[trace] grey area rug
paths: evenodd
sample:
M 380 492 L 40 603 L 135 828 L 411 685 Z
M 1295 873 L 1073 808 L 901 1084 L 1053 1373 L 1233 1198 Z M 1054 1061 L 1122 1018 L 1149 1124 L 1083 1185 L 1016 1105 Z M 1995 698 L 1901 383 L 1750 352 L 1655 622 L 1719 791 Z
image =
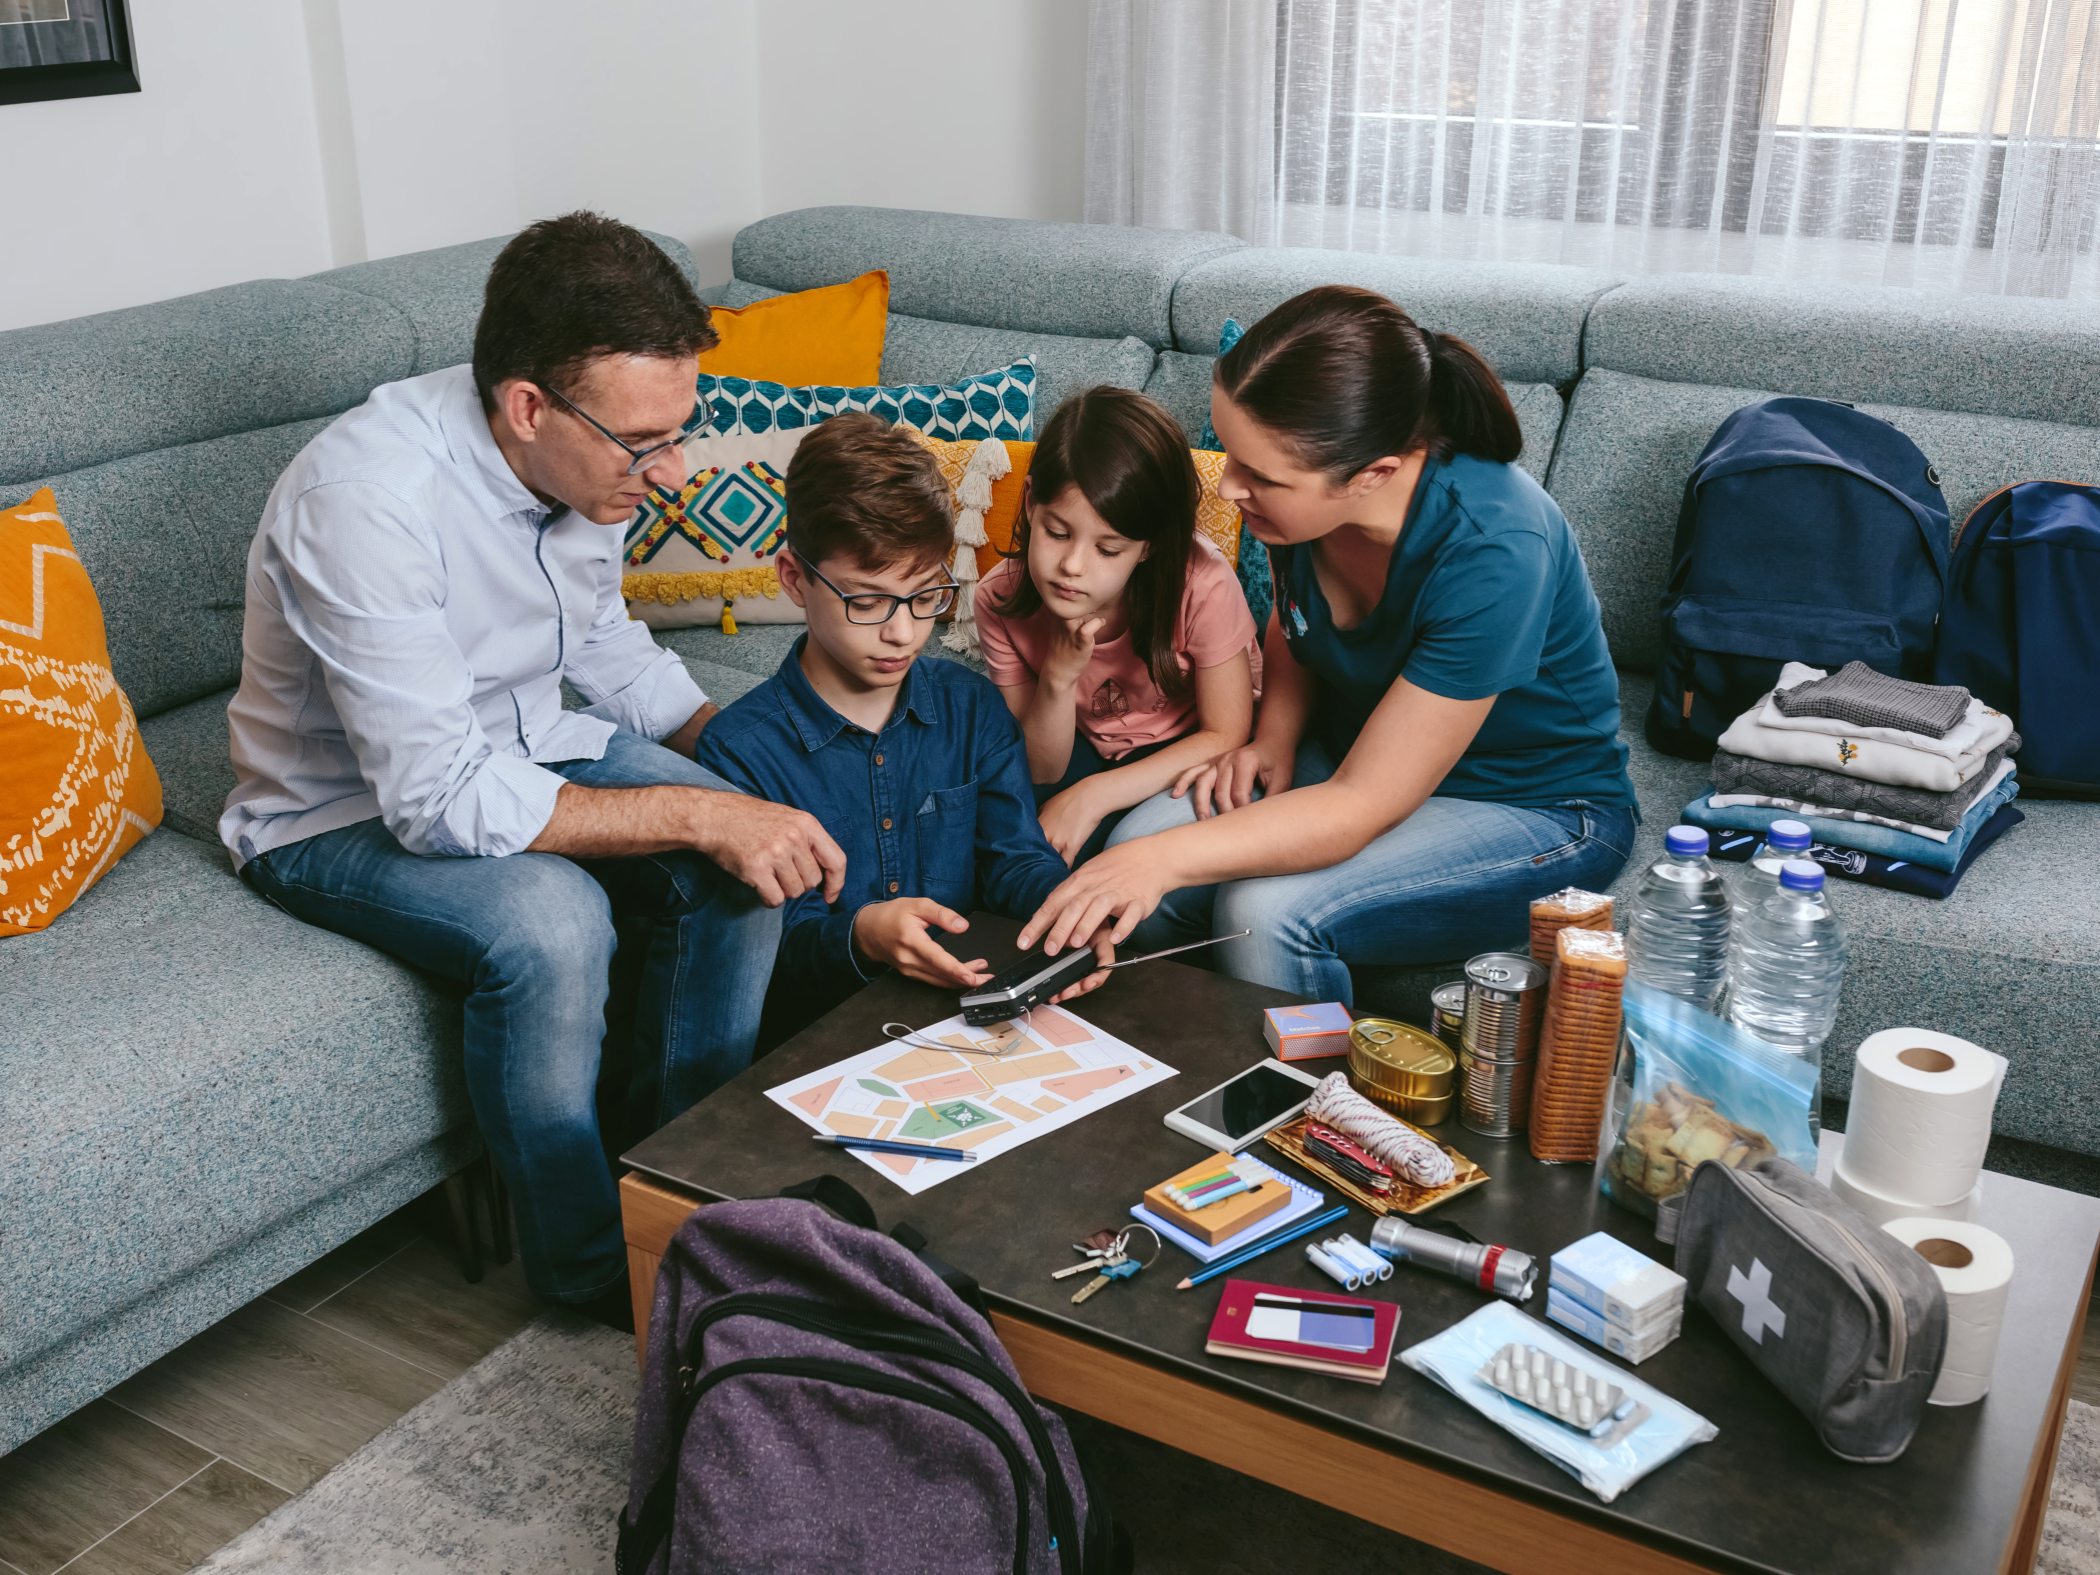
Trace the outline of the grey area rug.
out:
M 612 1570 L 613 1521 L 625 1497 L 637 1376 L 631 1340 L 579 1318 L 544 1316 L 202 1565 L 192 1575 L 550 1575 Z M 1071 1419 L 1101 1486 L 1137 1540 L 1139 1570 L 1151 1575 L 1295 1575 L 1308 1569 L 1404 1571 L 1409 1575 L 1474 1575 L 1479 1567 L 1110 1427 Z M 2049 1521 L 2037 1568 L 2044 1575 L 2100 1575 L 2100 1410 L 2073 1400 L 2062 1440 Z

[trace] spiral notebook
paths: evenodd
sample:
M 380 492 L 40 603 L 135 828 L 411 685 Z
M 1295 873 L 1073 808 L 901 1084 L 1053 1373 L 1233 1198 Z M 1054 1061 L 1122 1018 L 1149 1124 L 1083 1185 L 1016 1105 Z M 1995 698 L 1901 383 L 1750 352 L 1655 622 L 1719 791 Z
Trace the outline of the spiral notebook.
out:
M 1215 1244 L 1206 1243 L 1155 1214 L 1142 1203 L 1131 1207 L 1132 1217 L 1158 1232 L 1162 1240 L 1189 1253 L 1203 1264 L 1209 1264 L 1307 1216 L 1325 1205 L 1325 1193 L 1293 1178 L 1255 1158 L 1252 1162 L 1287 1185 L 1293 1193 L 1291 1201 L 1282 1208 L 1256 1221 L 1246 1231 Z

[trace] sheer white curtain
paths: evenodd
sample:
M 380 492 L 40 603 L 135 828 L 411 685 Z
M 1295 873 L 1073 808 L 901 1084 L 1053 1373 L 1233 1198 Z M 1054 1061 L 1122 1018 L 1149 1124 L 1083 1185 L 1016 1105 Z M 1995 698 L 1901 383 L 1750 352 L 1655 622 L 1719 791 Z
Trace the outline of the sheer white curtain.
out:
M 1086 216 L 1098 221 L 1224 228 L 1253 241 L 1455 257 L 1587 262 L 1619 270 L 1708 269 L 2038 295 L 2100 295 L 2100 0 L 1093 0 Z

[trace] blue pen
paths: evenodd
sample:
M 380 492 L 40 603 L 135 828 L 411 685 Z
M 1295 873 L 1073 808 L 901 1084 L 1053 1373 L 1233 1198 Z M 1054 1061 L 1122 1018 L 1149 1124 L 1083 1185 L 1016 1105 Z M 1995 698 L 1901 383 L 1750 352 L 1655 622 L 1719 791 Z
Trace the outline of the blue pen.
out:
M 897 1140 L 818 1133 L 812 1135 L 815 1142 L 839 1148 L 893 1153 L 910 1157 L 974 1163 L 978 1156 L 973 1152 Z
M 1179 1283 L 1176 1289 L 1187 1289 L 1225 1273 L 1277 1247 L 1298 1239 L 1345 1217 L 1349 1211 L 1349 1205 L 1342 1203 L 1300 1222 L 1290 1229 L 1277 1232 L 1203 1269 Z

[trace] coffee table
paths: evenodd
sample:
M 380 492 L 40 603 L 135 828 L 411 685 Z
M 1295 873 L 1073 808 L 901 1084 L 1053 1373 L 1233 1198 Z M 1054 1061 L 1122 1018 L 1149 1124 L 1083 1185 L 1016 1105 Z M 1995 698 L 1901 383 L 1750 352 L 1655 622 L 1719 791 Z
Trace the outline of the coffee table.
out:
M 1193 1262 L 1171 1247 L 1149 1272 L 1071 1306 L 1072 1282 L 1049 1279 L 1081 1234 L 1122 1221 L 1145 1188 L 1198 1156 L 1195 1147 L 1161 1126 L 1161 1115 L 1264 1055 L 1259 1011 L 1293 998 L 1167 960 L 1118 976 L 1074 1010 L 1178 1071 L 1179 1075 L 910 1198 L 852 1156 L 822 1151 L 763 1091 L 882 1042 L 882 1022 L 932 1023 L 954 1012 L 953 998 L 893 976 L 878 981 L 629 1153 L 621 1193 L 639 1328 L 645 1330 L 657 1262 L 678 1226 L 698 1203 L 770 1194 L 821 1171 L 842 1175 L 870 1198 L 884 1228 L 908 1219 L 984 1287 L 996 1327 L 1032 1393 L 1513 1575 L 1546 1572 L 1816 1571 L 1816 1575 L 1961 1575 L 2030 1569 L 2037 1548 L 2100 1240 L 2100 1200 L 1987 1173 L 1979 1219 L 2009 1241 L 2018 1260 L 1990 1395 L 1978 1406 L 1933 1410 L 1898 1463 L 1864 1468 L 1840 1462 L 1702 1313 L 1688 1314 L 1682 1338 L 1638 1368 L 1640 1376 L 1714 1421 L 1720 1432 L 1608 1504 L 1427 1380 L 1398 1364 L 1378 1388 L 1203 1353 L 1220 1286 L 1173 1289 Z M 1439 1211 L 1477 1235 L 1539 1256 L 1599 1228 L 1668 1260 L 1644 1223 L 1596 1196 L 1588 1168 L 1536 1164 L 1521 1141 L 1478 1138 L 1452 1121 L 1442 1134 L 1494 1178 Z M 1445 1329 L 1483 1304 L 1479 1291 L 1405 1266 L 1378 1290 L 1403 1306 L 1398 1350 Z M 1293 1244 L 1237 1272 L 1278 1283 L 1330 1289 Z M 979 914 L 971 934 L 999 956 L 1016 926 Z M 1357 1209 L 1343 1226 L 1364 1240 L 1370 1219 Z M 1543 1318 L 1543 1287 L 1526 1309 Z

